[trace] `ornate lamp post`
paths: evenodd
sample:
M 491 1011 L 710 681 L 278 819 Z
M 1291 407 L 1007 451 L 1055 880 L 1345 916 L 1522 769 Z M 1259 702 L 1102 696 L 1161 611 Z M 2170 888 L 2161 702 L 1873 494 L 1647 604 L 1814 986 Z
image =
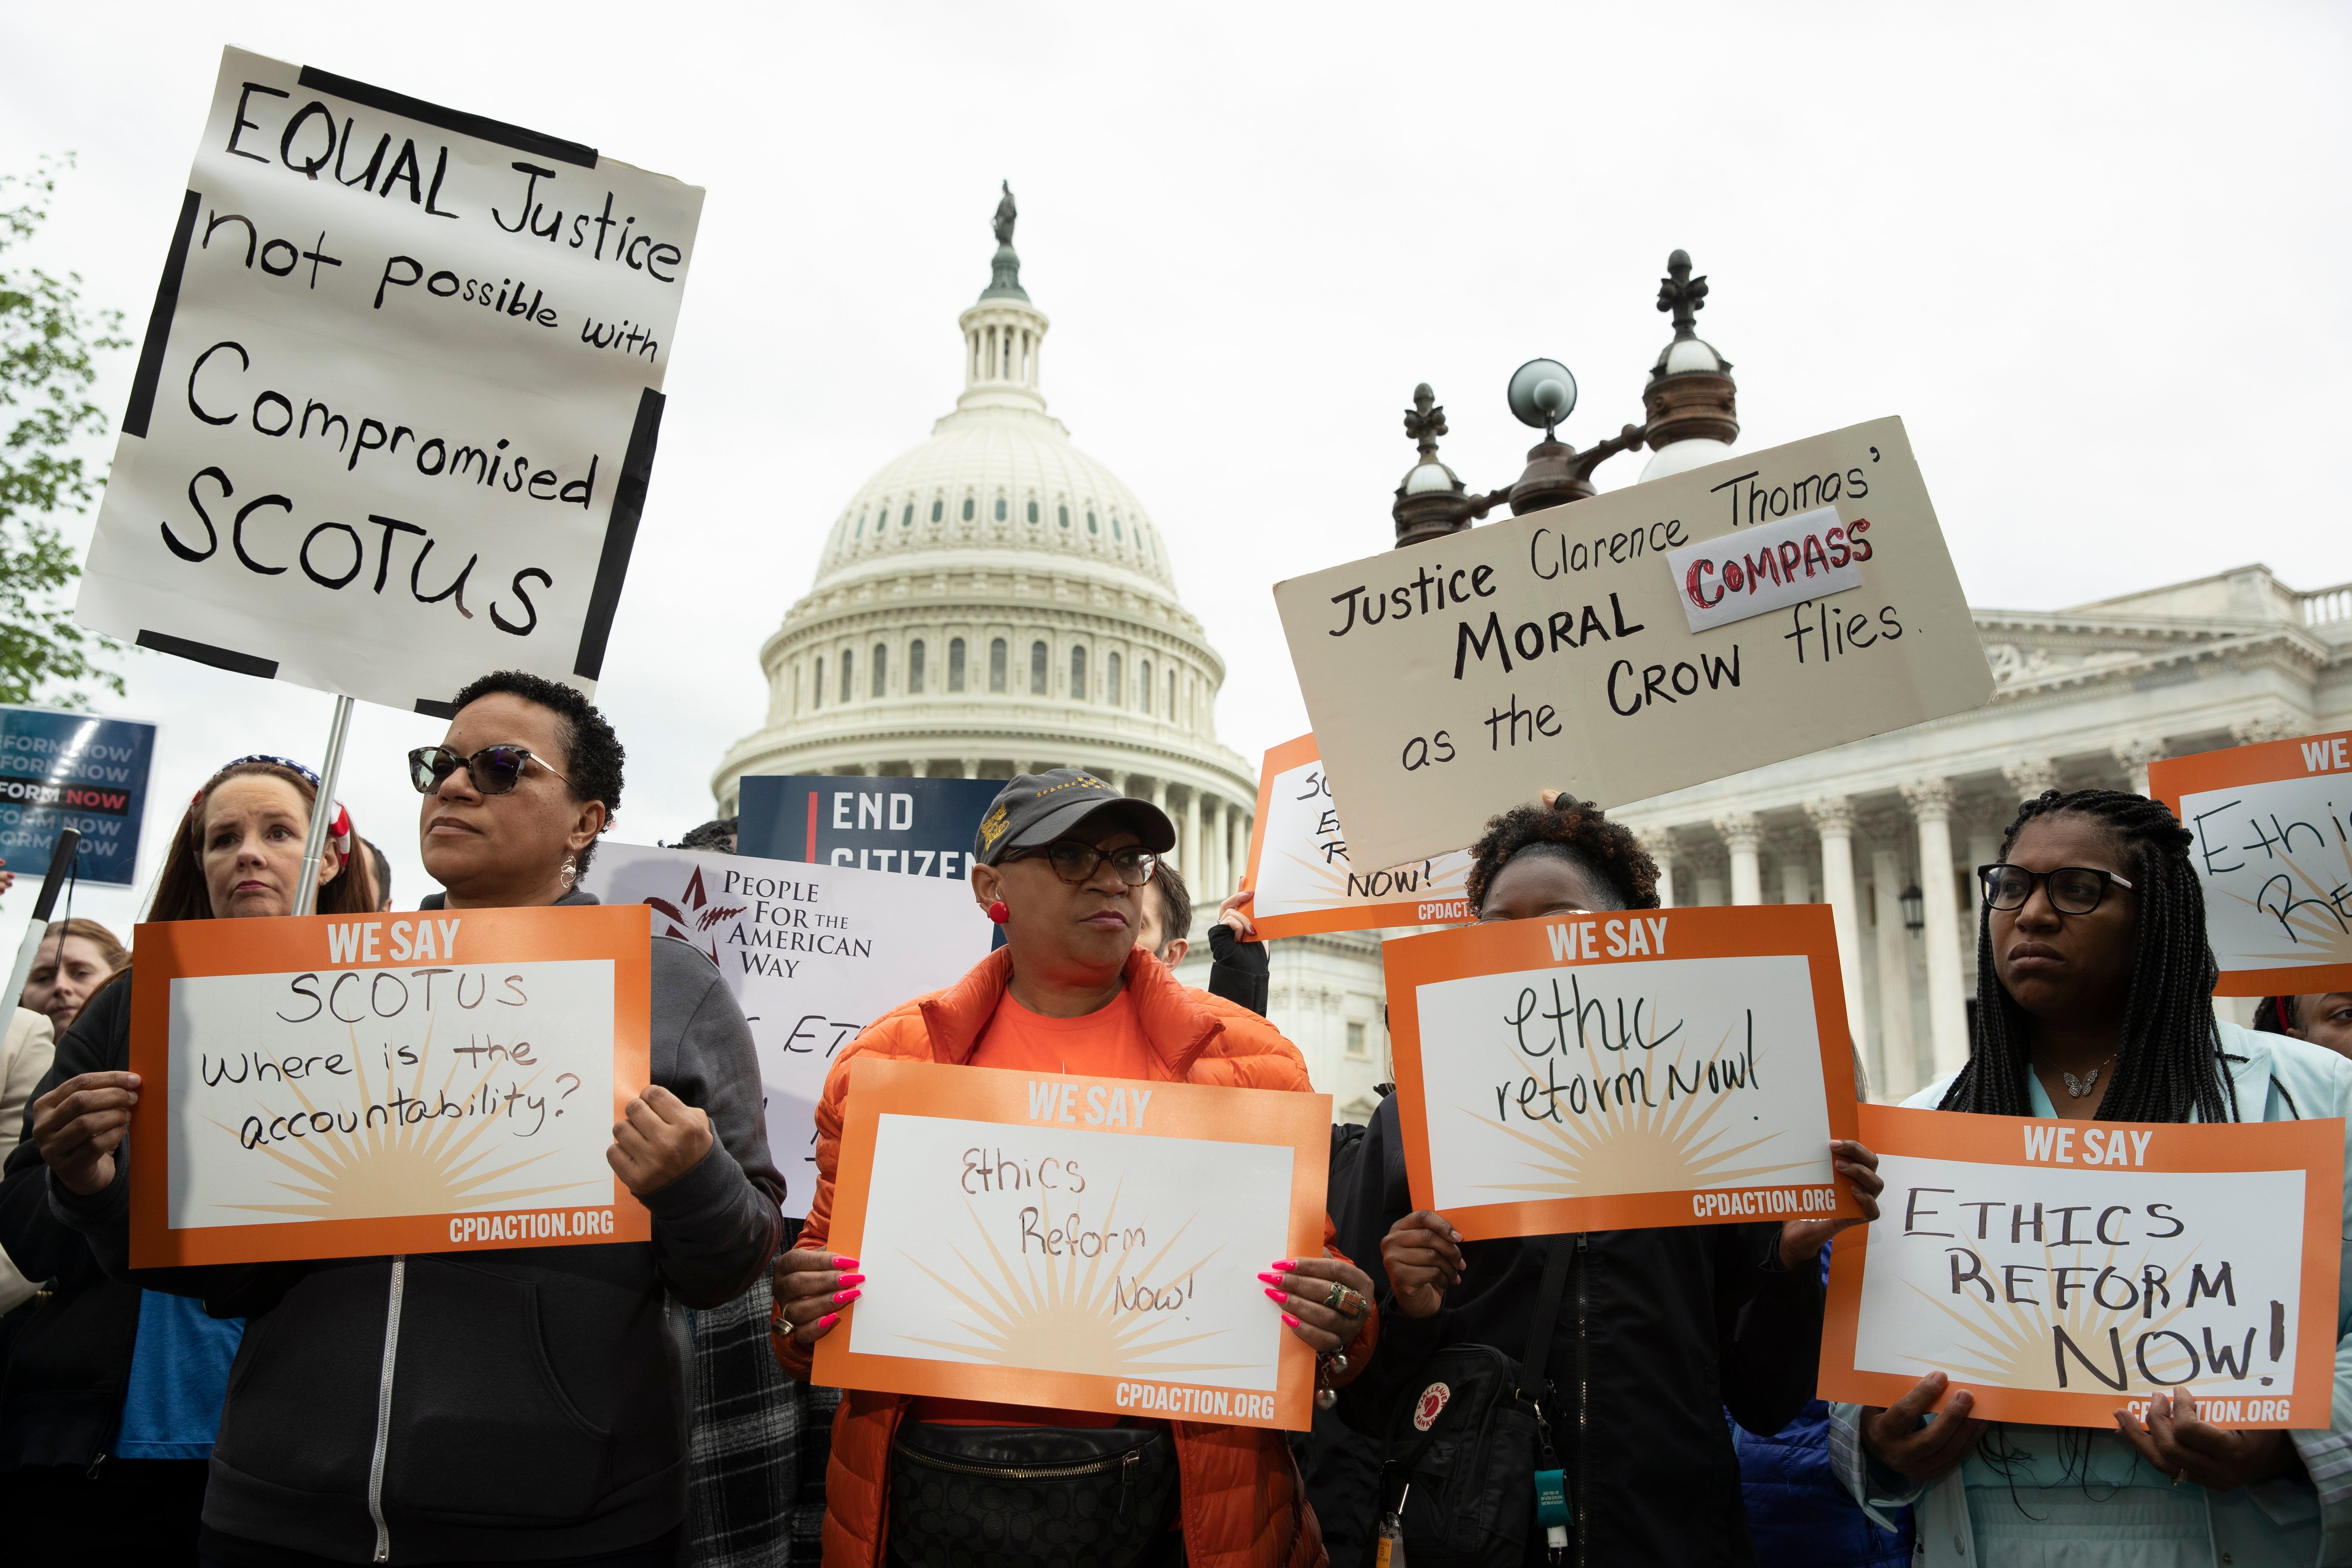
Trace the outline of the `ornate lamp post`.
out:
M 1544 438 L 1529 449 L 1524 471 L 1511 486 L 1482 494 L 1473 493 L 1437 456 L 1437 438 L 1448 434 L 1444 413 L 1427 383 L 1415 388 L 1413 405 L 1404 416 L 1405 434 L 1418 444 L 1419 460 L 1398 486 L 1392 510 L 1399 549 L 1463 531 L 1503 503 L 1517 516 L 1593 496 L 1593 469 L 1612 456 L 1649 444 L 1655 448 L 1695 438 L 1728 442 L 1738 432 L 1727 365 L 1694 336 L 1694 317 L 1708 292 L 1706 278 L 1692 278 L 1689 256 L 1676 249 L 1661 285 L 1657 309 L 1673 313 L 1676 337 L 1654 371 L 1644 395 L 1646 424 L 1625 424 L 1618 434 L 1583 451 L 1558 438 L 1555 427 L 1575 407 L 1576 379 L 1565 366 L 1549 359 L 1531 360 L 1514 374 L 1506 394 L 1509 407 L 1523 423 L 1544 429 Z M 1675 357 L 1686 342 L 1694 352 L 1687 366 Z

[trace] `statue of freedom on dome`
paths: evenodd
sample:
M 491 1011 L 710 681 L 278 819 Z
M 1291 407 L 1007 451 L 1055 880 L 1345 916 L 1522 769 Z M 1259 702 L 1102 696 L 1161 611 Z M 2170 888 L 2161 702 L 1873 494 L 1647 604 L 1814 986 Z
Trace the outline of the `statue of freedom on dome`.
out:
M 1018 211 L 1008 181 L 1003 182 L 1003 195 L 993 217 L 994 236 L 1000 245 L 1011 245 Z

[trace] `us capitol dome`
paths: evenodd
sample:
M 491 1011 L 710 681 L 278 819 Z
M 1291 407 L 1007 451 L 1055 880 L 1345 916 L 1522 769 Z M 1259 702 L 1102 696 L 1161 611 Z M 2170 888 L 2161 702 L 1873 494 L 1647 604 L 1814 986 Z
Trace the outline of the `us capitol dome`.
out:
M 1245 759 L 1216 740 L 1213 714 L 1225 665 L 1179 598 L 1162 534 L 1118 477 L 1075 447 L 1041 392 L 1040 361 L 1049 321 L 1023 289 L 1012 236 L 1015 215 L 1009 186 L 998 209 L 992 282 L 958 320 L 966 389 L 928 437 L 877 471 L 833 519 L 811 592 L 791 606 L 760 654 L 771 693 L 763 726 L 730 748 L 712 781 L 723 814 L 734 814 L 746 773 L 1002 778 L 1057 766 L 1083 767 L 1166 810 L 1180 830 L 1176 859 L 1204 913 L 1239 881 L 1257 788 Z

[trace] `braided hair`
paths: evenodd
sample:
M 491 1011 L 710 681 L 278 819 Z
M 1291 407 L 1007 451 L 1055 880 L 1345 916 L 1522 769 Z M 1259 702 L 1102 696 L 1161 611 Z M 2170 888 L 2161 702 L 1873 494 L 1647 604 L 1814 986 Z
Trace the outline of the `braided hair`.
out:
M 2004 860 L 2026 823 L 2069 813 L 2098 821 L 2129 858 L 2139 900 L 2137 952 L 2125 1005 L 2121 1045 L 2111 1086 L 2095 1115 L 2102 1121 L 2148 1122 L 2237 1121 L 2235 1089 L 2224 1070 L 2210 998 L 2219 971 L 2207 940 L 2205 904 L 2188 856 L 2193 838 L 2163 804 L 2140 795 L 2103 789 L 2062 792 L 2053 789 L 2023 804 L 2001 842 Z M 2031 1022 L 2000 982 L 1993 957 L 1988 903 L 1979 921 L 1978 1005 L 1970 1059 L 1945 1093 L 1938 1109 L 2013 1116 L 2028 1116 Z
M 1512 860 L 1524 853 L 1556 857 L 1581 866 L 1617 893 L 1622 909 L 1659 908 L 1657 866 L 1630 828 L 1609 821 L 1600 807 L 1560 793 L 1548 805 L 1523 805 L 1489 819 L 1483 835 L 1472 847 L 1473 863 L 1467 880 L 1466 900 L 1473 912 L 1481 908 L 1496 876 Z

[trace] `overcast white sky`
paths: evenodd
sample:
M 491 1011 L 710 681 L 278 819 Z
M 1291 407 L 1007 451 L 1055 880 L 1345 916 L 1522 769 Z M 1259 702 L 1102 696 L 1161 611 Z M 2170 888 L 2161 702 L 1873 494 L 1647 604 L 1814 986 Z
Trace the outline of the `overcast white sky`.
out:
M 1639 416 L 1642 381 L 1671 330 L 1652 304 L 1667 251 L 1687 247 L 1714 289 L 1699 327 L 1734 363 L 1749 449 L 1892 413 L 1904 416 L 1973 603 L 2025 608 L 2074 604 L 2262 560 L 2304 589 L 2352 578 L 2336 449 L 2347 425 L 2347 186 L 2352 12 L 2342 5 L 496 5 L 416 8 L 239 4 L 61 6 L 0 0 L 0 170 L 79 153 L 34 261 L 82 273 L 88 296 L 143 325 L 225 43 L 543 131 L 709 187 L 650 499 L 599 695 L 631 751 L 620 837 L 673 837 L 710 813 L 710 771 L 764 710 L 756 648 L 808 584 L 824 530 L 874 468 L 922 438 L 961 386 L 955 315 L 986 284 L 998 180 L 1013 182 L 1025 285 L 1054 322 L 1045 391 L 1077 442 L 1129 482 L 1168 539 L 1181 591 L 1230 664 L 1219 733 L 1247 756 L 1307 728 L 1267 593 L 1272 581 L 1385 548 L 1392 489 L 1412 458 L 1399 415 L 1423 379 L 1449 409 L 1445 458 L 1478 489 L 1509 483 L 1531 438 L 1502 404 L 1508 372 L 1539 353 L 1572 366 L 1582 398 L 1564 434 L 1581 447 Z M 142 653 L 113 710 L 163 721 L 157 797 L 179 801 L 226 757 L 257 749 L 318 758 L 331 699 Z M 401 906 L 425 892 L 397 753 L 439 738 L 439 723 L 362 704 L 343 793 L 362 829 L 392 850 Z M 78 910 L 125 926 L 136 898 L 98 893 Z M 110 360 L 99 401 L 119 414 L 133 364 Z M 8 947 L 30 901 L 21 888 L 0 918 Z M 1639 453 L 1601 469 L 1604 489 L 1633 480 Z M 151 816 L 144 877 L 173 820 Z

